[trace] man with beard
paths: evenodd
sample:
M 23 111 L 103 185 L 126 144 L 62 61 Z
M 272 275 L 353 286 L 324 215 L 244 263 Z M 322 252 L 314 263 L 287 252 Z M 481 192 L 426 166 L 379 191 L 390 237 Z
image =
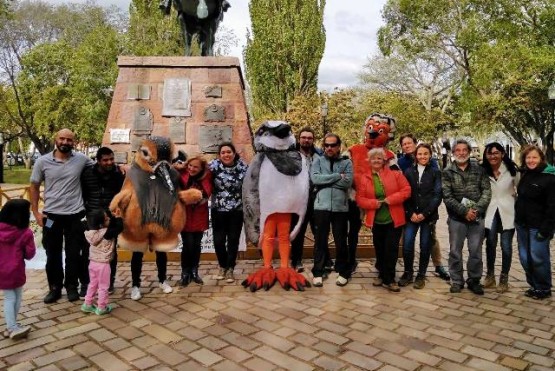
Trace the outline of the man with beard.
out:
M 449 271 L 451 278 L 450 293 L 459 293 L 464 286 L 462 249 L 466 238 L 469 252 L 467 264 L 467 286 L 474 293 L 478 295 L 484 294 L 480 281 L 483 269 L 482 258 L 482 245 L 485 230 L 484 217 L 491 198 L 491 189 L 489 179 L 484 169 L 479 165 L 470 161 L 471 146 L 466 140 L 458 139 L 453 148 L 454 162 L 444 170 L 442 179 L 443 195 L 448 214 L 448 225 L 450 249 L 449 258 Z
M 86 167 L 82 174 L 81 179 L 84 203 L 87 213 L 96 209 L 102 209 L 110 216 L 109 207 L 110 203 L 116 194 L 121 190 L 125 176 L 116 165 L 114 159 L 114 152 L 109 147 L 100 147 L 97 152 L 96 157 L 97 163 L 91 167 Z M 109 292 L 113 294 L 115 277 L 117 265 L 117 252 L 116 250 L 110 265 L 111 270 Z M 86 286 L 82 286 L 79 294 L 83 298 L 86 294 Z M 86 266 L 88 261 L 83 262 Z
M 84 235 L 84 227 L 81 221 L 85 214 L 80 178 L 85 166 L 93 166 L 93 161 L 84 155 L 73 151 L 74 145 L 74 133 L 68 129 L 62 129 L 55 136 L 55 149 L 39 158 L 34 165 L 30 180 L 31 210 L 39 226 L 43 228 L 43 238 L 42 242 L 47 255 L 46 271 L 49 287 L 49 291 L 44 300 L 45 304 L 53 303 L 60 299 L 62 286 L 66 288 L 67 296 L 69 301 L 79 300 L 78 285 L 78 279 L 84 286 L 88 285 L 88 270 L 84 270 L 83 258 L 88 260 L 88 256 L 82 256 L 82 250 L 87 245 Z M 40 186 L 44 181 L 44 206 L 41 213 L 38 208 L 40 193 Z M 65 282 L 62 260 L 62 251 L 65 240 Z
M 297 235 L 291 244 L 291 266 L 299 272 L 305 271 L 302 264 L 303 249 L 305 236 L 308 224 L 310 223 L 312 232 L 314 230 L 312 218 L 315 194 L 312 190 L 313 186 L 311 183 L 310 187 L 309 198 L 307 205 L 307 210 L 302 224 Z M 301 154 L 307 162 L 308 168 L 310 168 L 315 157 L 320 156 L 324 153 L 314 146 L 314 132 L 310 127 L 305 127 L 300 130 L 298 138 L 297 147 Z M 291 226 L 296 225 L 296 220 L 292 220 Z M 329 255 L 326 260 L 328 263 L 330 260 Z M 296 213 L 292 215 L 296 218 Z M 329 265 L 331 269 L 331 263 Z

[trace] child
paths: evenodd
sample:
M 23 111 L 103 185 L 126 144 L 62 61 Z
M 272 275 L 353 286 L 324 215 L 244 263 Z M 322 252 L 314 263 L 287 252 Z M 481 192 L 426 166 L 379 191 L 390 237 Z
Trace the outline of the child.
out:
M 89 230 L 85 232 L 85 237 L 90 244 L 89 259 L 89 272 L 90 280 L 84 302 L 81 308 L 83 312 L 103 315 L 111 312 L 112 308 L 108 303 L 108 291 L 110 284 L 110 262 L 114 256 L 115 246 L 115 239 L 119 233 L 123 230 L 123 222 L 121 218 L 117 217 L 108 217 L 105 211 L 98 209 L 90 212 L 87 216 L 87 221 L 89 226 Z M 93 300 L 96 293 L 98 294 L 97 306 L 93 306 Z
M 16 322 L 17 315 L 21 304 L 23 287 L 26 281 L 25 268 L 25 264 L 24 259 L 29 260 L 34 257 L 36 250 L 32 231 L 29 229 L 30 215 L 30 202 L 23 199 L 14 199 L 7 202 L 0 211 L 0 287 L 4 292 L 4 316 L 6 320 L 6 330 L 3 335 L 12 339 L 19 339 L 27 336 L 30 330 L 30 326 L 22 326 Z

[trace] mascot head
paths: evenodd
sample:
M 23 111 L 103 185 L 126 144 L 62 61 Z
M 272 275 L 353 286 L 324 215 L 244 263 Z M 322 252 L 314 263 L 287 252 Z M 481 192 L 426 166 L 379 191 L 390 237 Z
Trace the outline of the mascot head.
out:
M 296 141 L 289 124 L 284 121 L 265 121 L 255 133 L 254 142 L 254 147 L 257 152 L 278 151 L 286 151 L 295 148 Z
M 374 113 L 366 119 L 364 127 L 365 139 L 365 144 L 368 149 L 385 147 L 388 142 L 394 137 L 395 127 L 395 121 L 392 117 L 377 113 Z
M 137 153 L 134 162 L 140 169 L 151 174 L 151 177 L 159 177 L 165 181 L 164 183 L 170 192 L 174 192 L 175 189 L 171 180 L 170 173 L 172 156 L 175 150 L 173 142 L 169 138 L 153 136 L 144 140 L 143 140 Z

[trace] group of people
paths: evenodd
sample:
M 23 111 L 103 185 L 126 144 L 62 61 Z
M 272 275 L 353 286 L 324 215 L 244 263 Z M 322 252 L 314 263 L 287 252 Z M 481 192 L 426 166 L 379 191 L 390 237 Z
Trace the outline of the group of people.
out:
M 477 295 L 484 294 L 483 287 L 495 287 L 499 293 L 507 291 L 512 254 L 512 241 L 516 228 L 519 256 L 530 287 L 524 295 L 537 299 L 551 297 L 552 281 L 549 245 L 555 228 L 555 168 L 548 164 L 542 150 L 534 145 L 522 148 L 520 169 L 509 159 L 502 144 L 492 142 L 485 147 L 482 164 L 470 161 L 471 146 L 464 140 L 457 140 L 452 149 L 454 161 L 441 172 L 429 144 L 419 143 L 411 133 L 401 136 L 400 143 L 403 153 L 398 159 L 387 148 L 354 145 L 343 155 L 341 137 L 330 132 L 322 139 L 323 150 L 316 148 L 314 130 L 304 127 L 298 134 L 297 148 L 310 168 L 310 192 L 306 215 L 297 237 L 291 243 L 291 265 L 301 272 L 305 233 L 309 224 L 315 237 L 313 273 L 313 286 L 322 286 L 333 264 L 329 253 L 328 236 L 331 228 L 336 248 L 335 269 L 338 273 L 336 284 L 345 287 L 357 267 L 356 252 L 359 231 L 363 223 L 372 230 L 378 275 L 372 283 L 393 292 L 414 282 L 414 288 L 423 289 L 431 256 L 438 276 L 451 282 L 450 293 L 458 293 L 466 286 Z M 125 175 L 115 163 L 113 150 L 104 146 L 98 150 L 95 162 L 74 150 L 74 133 L 67 129 L 57 132 L 54 150 L 36 160 L 31 177 L 31 201 L 11 200 L 0 210 L 0 258 L 5 264 L 0 265 L 0 288 L 5 291 L 4 310 L 7 325 L 6 336 L 17 338 L 27 335 L 29 328 L 16 323 L 25 276 L 23 259 L 32 259 L 35 252 L 34 240 L 29 227 L 30 209 L 43 233 L 43 245 L 47 255 L 46 269 L 49 291 L 44 298 L 46 305 L 60 300 L 64 286 L 69 302 L 84 298 L 81 310 L 100 315 L 111 312 L 107 297 L 114 289 L 117 261 L 117 236 L 124 226 L 119 215 L 112 215 L 109 210 L 110 201 L 121 189 Z M 186 207 L 187 221 L 182 233 L 181 285 L 204 284 L 199 272 L 202 235 L 209 227 L 209 198 L 215 250 L 220 269 L 215 279 L 233 283 L 241 230 L 243 225 L 242 185 L 248 166 L 239 156 L 233 143 L 221 143 L 218 148 L 217 157 L 209 163 L 201 154 L 189 157 L 180 152 L 172 166 L 180 173 L 182 189 L 196 188 L 202 192 L 202 200 Z M 447 209 L 449 238 L 449 274 L 442 266 L 435 229 L 439 216 L 438 208 L 443 200 Z M 132 282 L 131 299 L 141 299 L 140 282 L 143 254 L 135 251 L 131 260 Z M 159 286 L 164 293 L 173 292 L 166 275 L 167 255 L 163 252 L 156 252 Z M 396 268 L 401 236 L 404 272 L 397 281 Z M 500 240 L 502 261 L 498 282 L 495 273 L 495 260 L 498 240 Z M 415 241 L 418 230 L 420 234 L 419 264 L 414 275 Z M 463 275 L 463 247 L 465 240 L 468 248 L 467 277 Z M 486 239 L 486 273 L 483 286 L 482 244 Z M 39 212 L 40 184 L 44 184 L 44 208 Z M 61 252 L 65 250 L 65 270 Z M 87 227 L 82 222 L 86 215 Z

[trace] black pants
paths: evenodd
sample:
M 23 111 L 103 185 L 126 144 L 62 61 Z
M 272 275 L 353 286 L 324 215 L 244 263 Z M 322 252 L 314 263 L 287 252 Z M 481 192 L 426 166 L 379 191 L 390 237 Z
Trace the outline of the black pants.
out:
M 203 232 L 181 232 L 181 235 L 183 243 L 183 248 L 181 254 L 181 264 L 182 272 L 188 271 L 189 272 L 194 268 L 198 268 L 200 260 L 201 250 L 201 243 L 203 235 Z
M 113 287 L 115 280 L 116 273 L 118 260 L 117 248 L 114 252 L 114 254 L 113 258 L 110 263 L 111 272 L 110 273 L 110 287 L 111 285 Z M 116 242 L 116 247 L 117 245 L 117 240 Z
M 313 215 L 315 240 L 314 251 L 314 265 L 312 271 L 314 277 L 322 277 L 326 261 L 326 258 L 329 254 L 328 238 L 331 224 L 332 235 L 335 241 L 336 253 L 335 269 L 343 278 L 350 278 L 351 274 L 351 269 L 348 264 L 349 258 L 349 254 L 346 237 L 347 237 L 347 229 L 348 217 L 347 212 L 335 212 L 319 210 L 315 210 Z
M 140 287 L 143 261 L 143 252 L 133 252 L 131 262 L 132 286 Z M 160 283 L 164 282 L 166 280 L 167 262 L 167 253 L 155 251 L 156 259 L 156 263 L 158 274 L 158 279 Z
M 395 228 L 392 222 L 388 224 L 374 224 L 372 230 L 373 240 L 376 256 L 376 267 L 384 284 L 390 284 L 395 282 L 395 272 L 398 256 L 399 244 L 403 228 L 401 227 Z
M 212 219 L 213 237 L 215 250 L 220 267 L 225 269 L 234 268 L 236 263 L 240 236 L 243 224 L 243 211 L 222 211 L 212 210 L 211 215 Z
M 354 269 L 356 262 L 356 253 L 359 240 L 359 233 L 362 226 L 362 223 L 360 210 L 355 201 L 349 199 L 348 206 L 349 204 L 348 217 L 348 233 L 347 237 L 349 253 L 349 266 Z
M 66 215 L 48 214 L 48 218 L 43 218 L 43 237 L 42 242 L 46 252 L 46 270 L 47 278 L 50 288 L 60 289 L 65 286 L 68 289 L 77 289 L 79 280 L 84 285 L 88 285 L 89 280 L 88 269 L 88 244 L 84 235 L 84 229 L 81 219 L 85 213 L 77 213 L 79 214 Z M 65 241 L 65 276 L 62 261 L 62 252 L 64 248 Z
M 291 262 L 293 267 L 301 263 L 303 255 L 304 242 L 308 224 L 310 224 L 313 235 L 314 233 L 313 210 L 313 202 L 309 199 L 306 213 L 303 221 L 297 235 L 291 243 Z M 297 213 L 292 215 L 291 228 L 293 229 L 298 221 L 298 217 Z

